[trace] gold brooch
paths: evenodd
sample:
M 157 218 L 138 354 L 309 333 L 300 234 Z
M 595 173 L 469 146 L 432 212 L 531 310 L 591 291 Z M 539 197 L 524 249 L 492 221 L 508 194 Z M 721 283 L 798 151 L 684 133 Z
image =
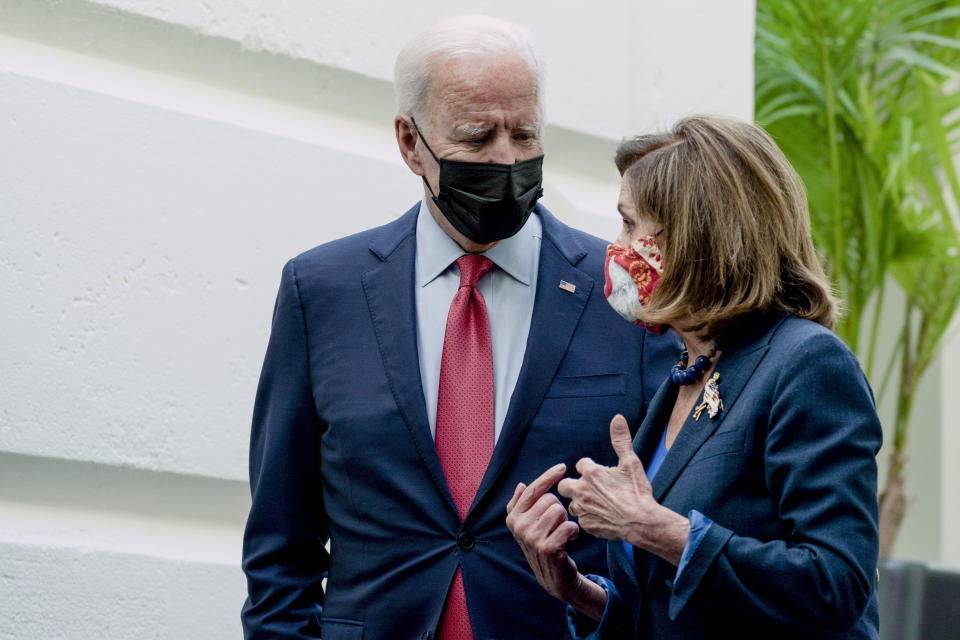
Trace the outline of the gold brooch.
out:
M 698 421 L 705 408 L 708 410 L 708 414 L 711 419 L 715 417 L 719 412 L 723 410 L 723 404 L 719 394 L 718 381 L 719 383 L 719 372 L 714 372 L 706 384 L 704 389 L 702 402 L 696 407 L 693 415 L 694 419 Z

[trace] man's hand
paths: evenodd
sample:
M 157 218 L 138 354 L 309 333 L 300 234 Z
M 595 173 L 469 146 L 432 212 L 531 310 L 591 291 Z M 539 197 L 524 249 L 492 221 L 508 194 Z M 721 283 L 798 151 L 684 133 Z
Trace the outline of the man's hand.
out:
M 521 483 L 516 487 L 514 495 L 507 505 L 507 526 L 519 544 L 539 583 L 554 597 L 567 601 L 571 591 L 576 588 L 579 577 L 576 565 L 566 552 L 566 544 L 579 534 L 578 524 L 569 520 L 566 511 L 556 496 L 546 492 L 565 475 L 566 467 L 563 463 L 549 469 L 527 486 Z
M 689 530 L 689 520 L 658 504 L 653 497 L 651 486 L 641 462 L 634 451 L 628 425 L 624 417 L 617 414 L 610 423 L 611 442 L 618 457 L 618 466 L 604 467 L 587 458 L 580 459 L 575 469 L 581 474 L 581 479 L 563 479 L 558 486 L 559 493 L 571 499 L 570 514 L 578 519 L 583 530 L 598 537 L 613 540 L 621 540 L 656 554 L 675 564 L 679 563 Z
M 566 554 L 566 544 L 578 535 L 579 528 L 577 524 L 569 520 L 566 511 L 556 496 L 547 492 L 564 474 L 567 467 L 563 464 L 558 464 L 545 472 L 528 486 L 520 482 L 507 506 L 507 525 L 520 546 L 538 581 L 551 595 L 571 605 L 593 619 L 599 621 L 606 605 L 606 593 L 604 589 L 578 572 L 575 562 Z

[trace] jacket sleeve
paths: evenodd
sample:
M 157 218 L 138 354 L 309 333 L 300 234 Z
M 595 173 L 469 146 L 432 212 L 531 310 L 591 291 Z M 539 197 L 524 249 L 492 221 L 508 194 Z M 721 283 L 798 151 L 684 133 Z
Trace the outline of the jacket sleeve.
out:
M 599 585 L 605 590 L 607 597 L 600 621 L 593 621 L 570 606 L 567 607 L 567 617 L 568 631 L 574 640 L 616 640 L 622 638 L 633 638 L 635 634 L 631 609 L 620 596 L 613 582 L 607 578 L 587 573 L 586 577 Z
M 248 596 L 241 613 L 244 635 L 247 640 L 319 638 L 319 620 L 324 596 L 322 585 L 330 561 L 325 547 L 328 531 L 321 487 L 320 458 L 320 437 L 324 428 L 317 418 L 311 389 L 308 338 L 294 264 L 291 260 L 285 267 L 275 307 L 271 333 L 258 387 L 253 415 L 249 467 L 252 503 L 244 535 L 242 565 L 248 581 Z
M 742 611 L 756 618 L 796 628 L 828 628 L 840 631 L 849 629 L 860 618 L 874 589 L 878 550 L 878 520 L 876 454 L 883 438 L 871 391 L 854 355 L 832 335 L 822 334 L 807 338 L 782 359 L 783 365 L 776 380 L 754 382 L 775 384 L 764 443 L 765 482 L 781 520 L 790 532 L 786 540 L 758 540 L 713 523 L 673 587 L 668 610 L 672 621 L 693 596 L 704 606 Z

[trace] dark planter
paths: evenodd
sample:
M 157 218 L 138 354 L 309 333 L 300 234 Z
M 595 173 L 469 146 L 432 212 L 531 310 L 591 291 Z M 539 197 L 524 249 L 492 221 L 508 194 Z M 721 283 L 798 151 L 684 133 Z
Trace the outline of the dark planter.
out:
M 933 566 L 924 563 L 893 560 L 883 560 L 880 564 L 879 599 L 880 612 L 880 640 L 960 640 L 960 571 Z

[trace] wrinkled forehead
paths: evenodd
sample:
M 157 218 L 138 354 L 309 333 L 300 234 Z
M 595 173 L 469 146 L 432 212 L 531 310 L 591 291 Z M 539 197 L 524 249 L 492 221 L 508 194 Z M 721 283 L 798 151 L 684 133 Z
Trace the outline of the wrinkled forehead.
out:
M 470 119 L 471 114 L 481 114 L 489 112 L 505 112 L 522 120 L 528 120 L 523 124 L 539 124 L 542 112 L 540 97 L 540 88 L 537 75 L 530 65 L 520 54 L 498 54 L 472 55 L 449 57 L 434 61 L 430 66 L 427 94 L 427 106 L 430 117 L 441 116 Z

